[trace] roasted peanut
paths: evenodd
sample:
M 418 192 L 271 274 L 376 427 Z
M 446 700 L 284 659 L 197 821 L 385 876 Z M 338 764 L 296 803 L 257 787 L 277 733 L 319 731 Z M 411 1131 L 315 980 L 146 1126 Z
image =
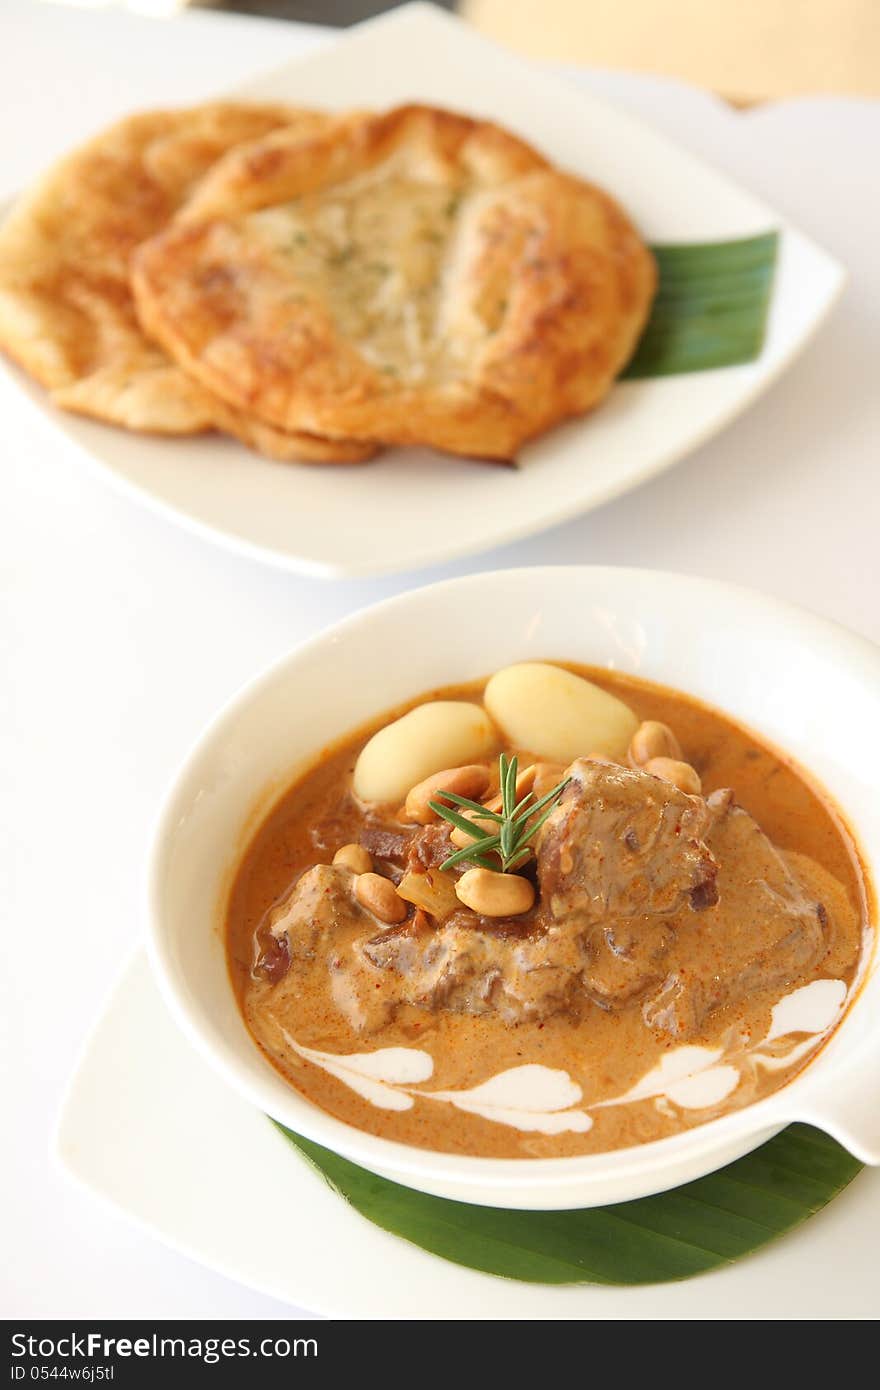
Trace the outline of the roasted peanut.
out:
M 398 894 L 394 885 L 390 880 L 374 872 L 362 873 L 357 879 L 355 886 L 355 896 L 360 904 L 380 920 L 388 924 L 396 924 L 403 921 L 407 913 L 407 905 Z
M 673 784 L 680 790 L 691 795 L 699 795 L 701 791 L 701 780 L 695 769 L 689 764 L 683 761 L 663 756 L 650 758 L 644 766 L 644 771 Z
M 627 757 L 630 766 L 637 769 L 645 766 L 653 758 L 665 758 L 677 760 L 682 759 L 682 750 L 678 740 L 671 728 L 664 723 L 654 720 L 648 720 L 641 723 L 630 741 Z
M 473 822 L 485 830 L 490 835 L 497 831 L 497 823 L 488 818 L 484 819 L 474 813 L 461 810 L 464 819 Z M 457 827 L 453 827 L 450 833 L 450 840 L 456 847 L 461 848 L 474 844 L 476 839 Z
M 505 917 L 519 915 L 528 911 L 534 903 L 535 893 L 531 881 L 518 875 L 497 872 L 480 867 L 475 867 L 466 871 L 456 883 L 456 894 L 462 903 L 477 913 L 490 917 Z
M 532 789 L 537 800 L 547 794 L 562 781 L 565 775 L 565 769 L 562 764 L 541 762 L 535 765 L 535 774 Z
M 370 853 L 361 845 L 354 843 L 350 843 L 340 847 L 333 856 L 332 864 L 345 866 L 358 875 L 371 872 L 373 868 L 373 862 Z
M 480 764 L 471 764 L 434 773 L 410 789 L 406 797 L 404 813 L 407 820 L 426 825 L 438 819 L 437 813 L 430 806 L 431 799 L 446 804 L 443 793 L 450 792 L 474 800 L 482 796 L 489 784 L 490 776 L 488 768 Z
M 530 764 L 519 773 L 516 782 L 516 798 L 518 802 L 531 791 L 537 800 L 548 793 L 564 779 L 565 769 L 561 764 L 547 763 Z M 450 832 L 450 839 L 459 849 L 474 843 L 474 839 L 456 827 Z M 481 820 L 476 813 L 462 812 L 466 819 L 473 821 L 484 828 L 490 835 L 496 831 L 498 825 L 490 819 Z M 488 811 L 500 812 L 502 808 L 502 799 L 500 793 L 485 803 Z
M 537 764 L 531 764 L 518 772 L 515 785 L 515 797 L 517 802 L 533 790 L 537 769 Z M 502 796 L 500 791 L 486 803 L 487 809 L 497 812 L 502 810 Z

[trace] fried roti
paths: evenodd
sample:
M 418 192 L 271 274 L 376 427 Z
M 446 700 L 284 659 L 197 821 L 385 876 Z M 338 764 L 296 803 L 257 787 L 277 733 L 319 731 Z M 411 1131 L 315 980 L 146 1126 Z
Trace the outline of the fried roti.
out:
M 213 169 L 171 226 L 140 247 L 133 258 L 133 283 L 142 323 L 188 373 L 231 404 L 279 428 L 402 444 L 421 443 L 464 455 L 510 460 L 523 442 L 565 418 L 587 412 L 602 400 L 636 346 L 656 288 L 655 262 L 623 210 L 603 191 L 557 170 L 525 143 L 495 125 L 430 107 L 408 106 L 379 115 L 359 114 L 299 137 L 281 130 L 230 154 Z
M 0 231 L 0 347 L 47 388 L 58 406 L 135 430 L 173 434 L 197 433 L 219 425 L 275 457 L 328 459 L 369 457 L 370 449 L 355 443 L 327 442 L 309 434 L 300 438 L 247 419 L 192 380 L 144 335 L 136 315 L 129 283 L 129 262 L 136 245 L 165 227 L 211 165 L 236 144 L 261 137 L 280 127 L 302 132 L 324 124 L 326 117 L 281 106 L 216 103 L 185 110 L 144 113 L 119 122 L 61 161 L 18 203 Z

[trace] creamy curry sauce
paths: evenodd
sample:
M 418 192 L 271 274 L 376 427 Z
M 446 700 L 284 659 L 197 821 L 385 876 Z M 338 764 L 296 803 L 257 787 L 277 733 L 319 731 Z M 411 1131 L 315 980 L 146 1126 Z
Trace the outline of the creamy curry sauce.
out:
M 787 1082 L 810 1058 L 839 1019 L 868 943 L 868 889 L 852 840 L 833 805 L 800 769 L 724 716 L 681 694 L 616 673 L 569 666 L 627 703 L 639 719 L 665 722 L 702 780 L 703 799 L 727 787 L 764 834 L 723 806 L 713 814 L 736 834 L 714 830 L 702 837 L 720 863 L 718 904 L 701 904 L 702 887 L 671 911 L 627 917 L 609 952 L 601 917 L 577 936 L 582 956 L 602 940 L 588 983 L 550 997 L 510 994 L 511 1007 L 468 1013 L 479 993 L 468 980 L 444 999 L 442 988 L 425 994 L 426 1004 L 411 1003 L 402 987 L 408 961 L 417 975 L 439 923 L 412 910 L 401 927 L 336 913 L 289 954 L 283 932 L 292 892 L 314 864 L 329 865 L 340 846 L 366 839 L 379 872 L 399 881 L 402 867 L 376 851 L 424 831 L 399 821 L 399 807 L 365 808 L 351 794 L 357 756 L 373 732 L 404 711 L 399 709 L 330 749 L 281 799 L 252 838 L 230 894 L 226 934 L 231 975 L 247 1026 L 269 1060 L 295 1088 L 331 1115 L 371 1133 L 436 1151 L 500 1157 L 551 1157 L 603 1151 L 668 1136 L 759 1099 Z M 540 905 L 523 919 L 505 924 L 473 917 L 463 926 L 490 940 L 487 972 L 496 968 L 492 952 L 515 952 L 546 932 Z M 769 885 L 769 894 L 798 892 L 791 923 L 771 929 L 755 919 L 750 884 L 794 876 Z M 403 709 L 437 698 L 479 701 L 485 682 L 427 693 Z M 666 1006 L 672 976 L 690 1003 L 680 1017 Z M 711 981 L 724 977 L 727 942 L 736 957 L 725 986 L 711 997 Z M 633 973 L 631 998 L 614 975 L 620 960 Z M 327 907 L 325 880 L 312 896 L 316 920 Z M 689 962 L 701 975 L 697 996 L 687 995 Z M 361 953 L 365 939 L 380 943 L 369 961 Z M 780 851 L 775 868 L 762 857 Z

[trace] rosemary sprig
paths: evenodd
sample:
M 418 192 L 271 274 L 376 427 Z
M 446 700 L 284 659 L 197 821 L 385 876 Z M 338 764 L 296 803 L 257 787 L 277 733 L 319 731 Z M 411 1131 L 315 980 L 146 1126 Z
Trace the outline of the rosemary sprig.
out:
M 440 792 L 453 806 L 434 799 L 428 804 L 443 819 L 472 838 L 474 843 L 461 848 L 446 859 L 440 867 L 445 870 L 465 861 L 490 869 L 499 869 L 503 872 L 511 872 L 522 866 L 533 854 L 532 840 L 553 810 L 558 799 L 570 779 L 566 778 L 538 800 L 531 791 L 517 803 L 516 796 L 518 769 L 517 758 L 501 754 L 499 761 L 501 812 L 493 811 L 479 803 L 451 792 Z M 492 826 L 492 830 L 466 817 L 457 807 L 471 812 Z

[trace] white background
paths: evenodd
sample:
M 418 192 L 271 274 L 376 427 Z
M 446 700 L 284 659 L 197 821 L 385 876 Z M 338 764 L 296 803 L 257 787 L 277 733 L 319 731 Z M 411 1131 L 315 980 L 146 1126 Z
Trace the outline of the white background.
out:
M 3 1141 L 0 1151 L 0 1315 L 42 1317 L 278 1316 L 290 1311 L 165 1251 L 67 1183 L 48 1154 L 58 1105 L 78 1049 L 142 927 L 143 862 L 158 802 L 176 766 L 206 720 L 243 680 L 316 628 L 404 586 L 471 569 L 519 564 L 584 562 L 641 564 L 739 580 L 790 598 L 880 640 L 880 395 L 877 384 L 880 265 L 875 254 L 880 192 L 874 169 L 880 141 L 880 105 L 820 98 L 740 114 L 672 82 L 592 73 L 590 85 L 644 115 L 780 208 L 849 267 L 851 282 L 833 320 L 782 383 L 720 439 L 644 489 L 575 523 L 470 562 L 395 580 L 322 584 L 282 575 L 193 538 L 112 491 L 40 423 L 33 409 L 0 381 L 0 565 L 2 880 L 0 999 Z M 323 40 L 319 30 L 201 13 L 163 22 L 5 0 L 0 11 L 0 196 L 13 192 L 65 147 L 129 108 L 197 100 Z

